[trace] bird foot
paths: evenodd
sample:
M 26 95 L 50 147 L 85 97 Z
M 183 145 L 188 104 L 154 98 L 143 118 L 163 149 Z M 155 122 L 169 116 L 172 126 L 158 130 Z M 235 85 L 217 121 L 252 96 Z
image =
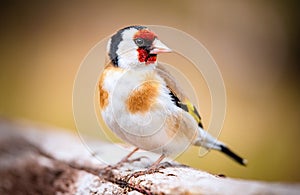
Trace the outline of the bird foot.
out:
M 159 172 L 160 167 L 156 167 L 154 168 L 149 168 L 145 170 L 141 171 L 138 171 L 128 175 L 127 177 L 126 175 L 126 181 L 129 181 L 132 177 L 137 178 L 137 177 L 149 174 L 151 174 Z
M 173 164 L 167 161 L 162 163 L 161 163 L 157 166 L 159 169 L 163 169 L 174 166 Z
M 142 156 L 137 158 L 131 159 L 131 160 L 127 158 L 125 160 L 125 158 L 120 161 L 114 165 L 109 165 L 105 167 L 102 169 L 101 170 L 99 174 L 102 175 L 106 174 L 107 176 L 107 173 L 112 173 L 113 170 L 116 170 L 120 168 L 126 163 L 132 163 L 138 161 L 139 161 L 143 158 L 147 158 L 146 156 Z
M 165 168 L 173 166 L 172 164 L 168 162 L 164 162 L 164 163 L 159 164 L 155 166 L 151 166 L 147 168 L 148 169 L 142 171 L 138 171 L 128 175 L 126 178 L 127 181 L 129 181 L 132 177 L 137 178 L 137 177 L 149 174 L 158 173 L 163 173 L 159 171 L 162 169 L 166 169 Z
M 149 158 L 145 156 L 142 156 L 137 158 L 131 159 L 127 159 L 129 158 L 124 159 L 126 158 L 123 159 L 113 166 L 112 167 L 116 168 L 120 168 L 121 167 L 126 163 L 132 163 L 138 161 L 139 161 L 144 158 Z

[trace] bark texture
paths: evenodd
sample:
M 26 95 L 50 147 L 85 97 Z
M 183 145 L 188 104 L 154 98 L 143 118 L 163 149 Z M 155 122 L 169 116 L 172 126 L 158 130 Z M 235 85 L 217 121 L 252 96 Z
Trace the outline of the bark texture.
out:
M 4 119 L 0 119 L 0 194 L 129 194 L 133 195 L 142 194 L 247 194 L 300 194 L 300 184 L 271 183 L 259 181 L 251 181 L 220 177 L 176 163 L 165 164 L 158 171 L 134 177 L 133 173 L 144 170 L 152 163 L 148 158 L 142 158 L 134 159 L 117 167 L 109 167 L 93 156 L 76 135 L 70 133 L 59 131 L 54 128 L 46 128 L 39 125 L 30 125 Z M 101 157 L 101 151 L 112 149 L 111 145 L 99 142 L 92 145 L 97 149 L 98 153 Z M 117 156 L 116 159 L 120 159 L 124 156 Z

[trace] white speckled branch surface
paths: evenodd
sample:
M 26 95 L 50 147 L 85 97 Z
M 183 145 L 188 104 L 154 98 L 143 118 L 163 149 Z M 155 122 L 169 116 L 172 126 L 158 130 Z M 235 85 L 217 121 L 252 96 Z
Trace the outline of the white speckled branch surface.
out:
M 175 163 L 162 167 L 156 172 L 149 174 L 144 174 L 137 177 L 130 177 L 134 172 L 144 170 L 152 163 L 148 158 L 144 158 L 126 163 L 121 166 L 113 168 L 102 163 L 93 156 L 80 140 L 78 136 L 64 131 L 60 131 L 55 128 L 44 127 L 40 125 L 32 125 L 0 118 L 0 194 L 132 194 L 237 194 L 300 194 L 300 184 L 273 183 L 260 181 L 253 181 L 219 177 L 200 170 L 198 170 Z M 94 140 L 93 144 L 101 156 L 101 150 L 110 150 L 111 146 Z M 119 154 L 114 157 L 120 160 L 123 156 Z

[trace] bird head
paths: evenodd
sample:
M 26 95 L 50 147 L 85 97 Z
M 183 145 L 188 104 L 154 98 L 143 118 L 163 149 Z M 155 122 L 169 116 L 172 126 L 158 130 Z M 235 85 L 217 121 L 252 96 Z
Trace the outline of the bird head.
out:
M 108 42 L 107 49 L 108 54 L 114 66 L 127 69 L 134 68 L 139 68 L 151 65 L 157 65 L 157 54 L 162 53 L 171 52 L 171 49 L 170 49 L 158 39 L 157 35 L 146 27 L 144 26 L 130 26 L 122 29 L 118 31 L 112 36 Z

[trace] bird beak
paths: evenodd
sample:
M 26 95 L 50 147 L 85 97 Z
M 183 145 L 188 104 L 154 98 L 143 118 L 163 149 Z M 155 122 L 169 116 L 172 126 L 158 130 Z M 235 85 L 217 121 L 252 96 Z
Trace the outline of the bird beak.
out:
M 169 48 L 159 40 L 157 39 L 155 39 L 152 45 L 152 47 L 150 51 L 150 54 L 167 53 L 171 52 L 173 51 Z

